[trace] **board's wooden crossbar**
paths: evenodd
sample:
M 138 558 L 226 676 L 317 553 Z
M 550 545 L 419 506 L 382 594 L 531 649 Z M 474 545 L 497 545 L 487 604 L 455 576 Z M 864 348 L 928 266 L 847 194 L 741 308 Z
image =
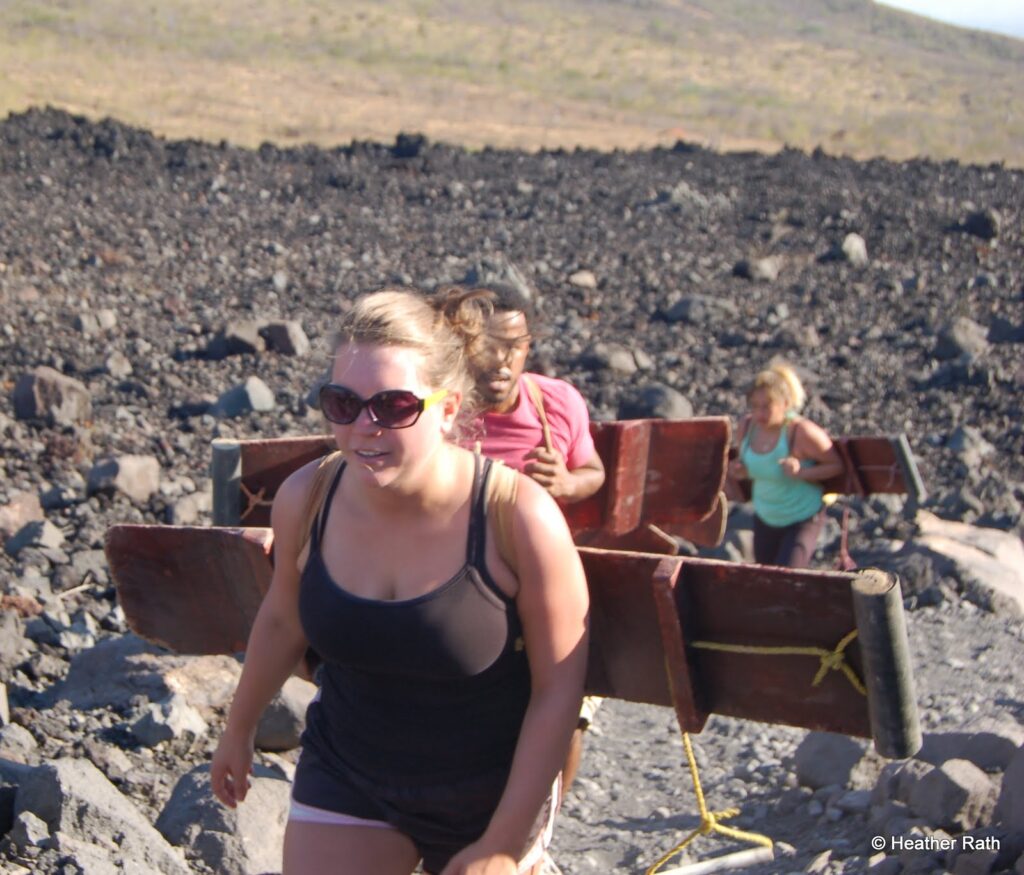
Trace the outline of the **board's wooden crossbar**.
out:
M 614 546 L 625 536 L 630 536 L 627 546 L 658 550 L 658 536 L 650 534 L 649 525 L 669 535 L 678 535 L 703 545 L 715 545 L 721 538 L 726 509 L 723 491 L 730 434 L 730 422 L 722 416 L 683 420 L 639 420 L 591 424 L 592 436 L 607 473 L 605 485 L 592 497 L 564 508 L 569 525 L 579 543 Z M 269 526 L 270 506 L 279 486 L 292 471 L 332 450 L 331 437 L 321 436 L 259 440 L 215 440 L 213 446 L 213 512 L 215 526 Z
M 865 581 L 864 574 L 795 570 L 641 553 L 580 548 L 591 596 L 591 640 L 587 687 L 594 694 L 673 707 L 683 731 L 699 732 L 711 713 L 882 739 L 887 751 L 912 748 L 916 718 L 898 584 L 886 574 L 865 597 L 854 584 Z M 127 619 L 135 633 L 177 651 L 191 653 L 235 653 L 241 651 L 272 574 L 272 533 L 266 528 L 208 528 L 160 526 L 115 526 L 107 533 L 107 555 Z M 762 655 L 693 648 L 690 642 L 705 641 L 745 645 L 784 645 L 831 650 L 854 628 L 859 636 L 845 651 L 846 660 L 868 688 L 868 698 L 857 692 L 840 672 L 828 672 L 814 685 L 819 661 L 796 655 Z
M 906 434 L 891 435 L 847 436 L 834 438 L 834 443 L 844 463 L 844 472 L 822 483 L 825 492 L 841 495 L 866 496 L 874 494 L 899 494 L 907 496 L 907 510 L 910 514 L 926 499 L 927 494 Z M 726 492 L 731 501 L 750 501 L 750 482 L 728 478 Z M 729 456 L 735 458 L 736 452 L 733 448 Z

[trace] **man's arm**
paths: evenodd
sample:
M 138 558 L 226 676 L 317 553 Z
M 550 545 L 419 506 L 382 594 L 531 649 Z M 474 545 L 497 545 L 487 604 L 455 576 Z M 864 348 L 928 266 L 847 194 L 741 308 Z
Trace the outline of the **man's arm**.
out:
M 527 454 L 523 472 L 541 485 L 553 497 L 564 503 L 573 503 L 589 497 L 599 490 L 605 479 L 605 470 L 599 455 L 595 452 L 589 460 L 574 469 L 569 470 L 562 455 L 556 450 L 550 451 L 540 446 Z
M 595 452 L 591 459 L 569 472 L 574 479 L 574 489 L 569 501 L 578 501 L 589 497 L 598 491 L 604 483 L 606 475 L 603 463 L 599 455 Z

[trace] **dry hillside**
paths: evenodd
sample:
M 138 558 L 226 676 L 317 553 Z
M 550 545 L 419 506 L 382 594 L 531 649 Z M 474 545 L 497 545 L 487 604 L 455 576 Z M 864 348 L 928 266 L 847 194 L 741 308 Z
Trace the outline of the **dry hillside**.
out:
M 918 155 L 1024 167 L 1024 41 L 962 30 L 859 0 L 527 0 L 511 4 L 485 0 L 355 0 L 340 5 L 317 0 L 288 2 L 166 0 L 158 5 L 115 0 L 9 0 L 0 6 L 0 114 L 49 104 L 96 119 L 109 116 L 174 138 L 225 139 L 241 145 L 314 143 L 331 146 L 357 139 L 389 140 L 401 129 L 472 147 L 639 147 L 685 139 L 724 148 L 749 147 L 770 150 L 785 144 L 863 157 L 881 154 L 898 160 Z

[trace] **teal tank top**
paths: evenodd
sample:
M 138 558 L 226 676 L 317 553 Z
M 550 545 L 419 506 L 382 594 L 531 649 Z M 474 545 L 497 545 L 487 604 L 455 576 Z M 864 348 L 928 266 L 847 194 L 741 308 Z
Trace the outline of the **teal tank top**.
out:
M 790 455 L 788 437 L 790 416 L 786 422 L 773 449 L 766 453 L 757 453 L 750 446 L 750 436 L 754 426 L 750 426 L 740 447 L 740 459 L 746 467 L 752 482 L 752 499 L 756 515 L 770 526 L 783 527 L 811 518 L 822 506 L 823 487 L 819 484 L 795 479 L 784 474 L 779 464 L 780 459 Z M 815 463 L 810 460 L 803 460 L 800 467 L 809 467 Z

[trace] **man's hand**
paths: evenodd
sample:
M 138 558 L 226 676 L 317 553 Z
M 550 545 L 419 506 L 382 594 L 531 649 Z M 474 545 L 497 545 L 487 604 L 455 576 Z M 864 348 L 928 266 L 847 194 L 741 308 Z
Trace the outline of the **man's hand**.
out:
M 538 447 L 527 454 L 523 472 L 542 486 L 552 497 L 566 499 L 574 497 L 575 489 L 575 483 L 573 475 L 567 468 L 563 456 L 556 450 L 548 450 L 543 447 Z

